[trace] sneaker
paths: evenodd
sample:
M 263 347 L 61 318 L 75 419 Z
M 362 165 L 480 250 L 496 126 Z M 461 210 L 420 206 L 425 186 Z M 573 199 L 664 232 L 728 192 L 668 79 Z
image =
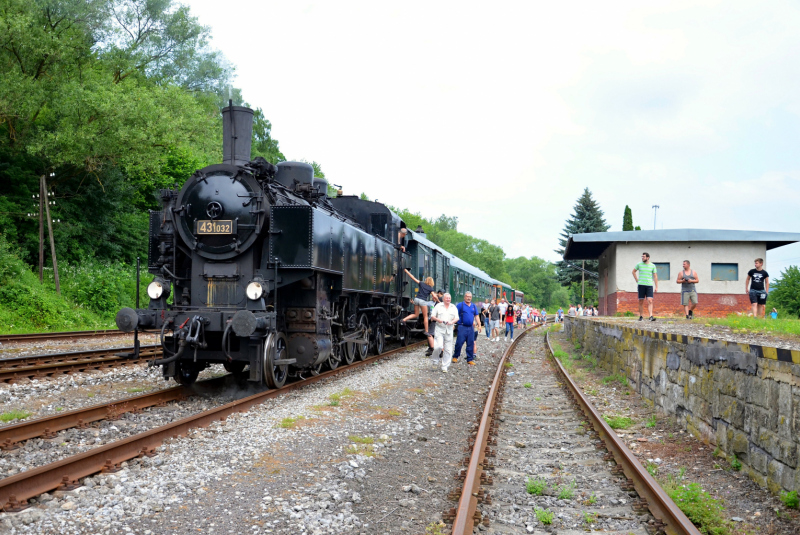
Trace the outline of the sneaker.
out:
M 691 318 L 690 317 L 688 314 L 685 316 L 685 320 L 686 318 L 687 320 Z
M 458 363 L 458 359 L 456 358 L 452 358 L 451 362 L 454 363 Z
M 474 361 L 470 361 L 469 363 L 468 361 L 468 365 L 472 366 L 476 366 L 476 363 Z
M 649 319 L 649 321 L 655 322 L 656 320 L 656 318 L 652 316 L 650 316 Z
M 431 348 L 429 347 L 425 354 L 426 357 L 430 357 L 431 356 L 433 352 L 433 348 Z
M 447 368 L 441 368 L 442 373 L 448 373 L 448 372 Z
M 693 319 L 693 312 L 694 311 L 690 310 L 688 315 L 689 317 L 689 319 Z
M 638 321 L 643 321 L 643 316 L 640 316 L 638 319 Z

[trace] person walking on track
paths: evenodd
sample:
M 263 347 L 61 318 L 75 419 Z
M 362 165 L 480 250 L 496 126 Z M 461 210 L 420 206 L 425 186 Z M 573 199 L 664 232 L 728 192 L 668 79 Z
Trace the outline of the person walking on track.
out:
M 456 306 L 459 314 L 458 329 L 456 344 L 452 362 L 458 362 L 462 347 L 466 341 L 466 359 L 468 364 L 474 366 L 474 326 L 475 317 L 478 313 L 475 305 L 471 303 L 472 296 L 471 292 L 466 292 L 464 296 L 464 301 L 460 303 Z
M 509 333 L 510 335 L 510 341 L 513 341 L 514 325 L 514 308 L 513 304 L 509 303 L 506 310 L 505 323 L 505 332 L 504 341 L 509 341 Z
M 445 293 L 441 302 L 434 306 L 431 315 L 431 321 L 435 324 L 434 345 L 434 349 L 431 357 L 433 365 L 441 367 L 442 372 L 446 373 L 451 361 L 453 349 L 453 327 L 458 320 L 458 312 L 455 306 L 451 302 L 451 294 Z

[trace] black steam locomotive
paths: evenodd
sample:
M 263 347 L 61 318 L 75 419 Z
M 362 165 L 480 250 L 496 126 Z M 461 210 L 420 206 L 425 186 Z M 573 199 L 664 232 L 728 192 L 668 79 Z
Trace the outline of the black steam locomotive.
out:
M 313 167 L 303 162 L 283 162 L 275 166 L 261 158 L 250 160 L 253 111 L 247 108 L 230 106 L 222 110 L 224 163 L 197 170 L 179 190 L 160 190 L 163 210 L 150 213 L 148 271 L 156 276 L 147 289 L 150 300 L 148 309 L 121 309 L 115 320 L 121 331 L 159 330 L 165 357 L 152 363 L 163 366 L 163 376 L 190 385 L 207 365 L 221 362 L 229 372 L 242 372 L 249 366 L 249 381 L 281 387 L 290 373 L 319 373 L 325 366 L 332 369 L 383 351 L 387 338 L 408 342 L 408 330 L 399 320 L 409 307 L 411 294 L 403 279 L 403 254 L 396 239 L 404 221 L 383 205 L 351 196 L 327 197 L 327 181 L 313 176 Z

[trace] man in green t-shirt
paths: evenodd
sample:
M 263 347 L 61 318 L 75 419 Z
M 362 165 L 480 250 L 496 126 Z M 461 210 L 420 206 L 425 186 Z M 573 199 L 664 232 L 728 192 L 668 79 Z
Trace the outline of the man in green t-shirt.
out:
M 649 321 L 655 321 L 653 314 L 653 301 L 654 291 L 657 292 L 658 288 L 658 279 L 656 266 L 650 262 L 650 254 L 645 251 L 642 255 L 642 261 L 638 263 L 632 272 L 634 279 L 637 281 L 638 287 L 639 309 L 640 313 L 639 321 L 643 321 L 643 310 L 645 298 L 647 301 L 649 316 Z

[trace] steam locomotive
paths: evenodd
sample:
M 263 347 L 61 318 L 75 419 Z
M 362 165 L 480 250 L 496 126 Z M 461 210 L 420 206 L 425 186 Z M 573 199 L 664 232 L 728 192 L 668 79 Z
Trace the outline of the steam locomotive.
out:
M 228 371 L 243 374 L 247 369 L 249 381 L 275 388 L 283 386 L 290 375 L 314 374 L 383 352 L 388 339 L 406 344 L 417 329 L 399 321 L 412 309 L 415 285 L 407 283 L 404 268 L 416 273 L 419 279 L 432 275 L 438 288 L 452 292 L 454 301 L 469 289 L 477 298 L 498 296 L 511 288 L 462 261 L 451 270 L 450 263 L 457 258 L 426 240 L 420 229 L 408 233 L 407 242 L 399 243 L 399 231 L 406 224 L 383 204 L 349 196 L 327 197 L 328 181 L 314 176 L 313 168 L 304 162 L 284 162 L 274 165 L 261 158 L 250 159 L 253 110 L 231 105 L 223 109 L 223 163 L 197 170 L 180 189 L 163 189 L 159 193 L 163 209 L 150 212 L 148 270 L 155 277 L 146 290 L 150 299 L 148 309 L 122 308 L 115 318 L 121 331 L 158 331 L 165 356 L 150 363 L 162 367 L 164 378 L 190 385 L 207 366 L 221 362 Z

